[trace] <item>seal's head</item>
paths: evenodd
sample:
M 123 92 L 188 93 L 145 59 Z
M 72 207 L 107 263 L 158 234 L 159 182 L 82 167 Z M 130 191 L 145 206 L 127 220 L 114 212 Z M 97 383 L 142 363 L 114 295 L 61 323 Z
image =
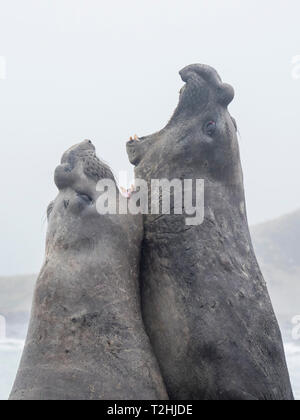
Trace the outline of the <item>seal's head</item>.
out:
M 96 187 L 99 180 L 104 179 L 110 179 L 114 181 L 114 177 L 109 167 L 96 156 L 95 148 L 91 141 L 87 140 L 66 151 L 62 157 L 61 164 L 55 169 L 55 183 L 59 190 L 57 198 L 49 205 L 47 213 L 49 222 L 47 238 L 47 250 L 56 248 L 61 249 L 75 248 L 80 249 L 86 246 L 90 248 L 97 238 L 98 233 L 105 231 L 105 223 L 108 219 L 101 218 L 97 211 L 96 202 L 99 195 Z
M 83 180 L 83 175 L 85 175 L 89 180 L 97 182 L 101 179 L 105 178 L 114 179 L 113 175 L 109 167 L 96 156 L 95 148 L 90 140 L 86 140 L 72 147 L 64 153 L 61 161 L 61 165 L 56 168 L 55 175 L 55 182 L 58 188 L 61 189 L 70 185 L 70 183 L 75 183 Z
M 221 79 L 214 69 L 206 65 L 195 64 L 185 67 L 180 73 L 181 77 L 185 84 L 180 93 L 179 103 L 170 121 L 164 129 L 152 135 L 140 138 L 138 142 L 133 140 L 127 143 L 127 149 L 130 161 L 137 167 L 137 173 L 140 177 L 147 176 L 151 173 L 151 164 L 156 175 L 176 178 L 197 176 L 232 183 L 236 177 L 240 176 L 239 164 L 235 165 L 239 160 L 239 151 L 237 137 L 237 127 L 227 108 L 234 97 L 234 90 L 230 85 L 222 83 Z

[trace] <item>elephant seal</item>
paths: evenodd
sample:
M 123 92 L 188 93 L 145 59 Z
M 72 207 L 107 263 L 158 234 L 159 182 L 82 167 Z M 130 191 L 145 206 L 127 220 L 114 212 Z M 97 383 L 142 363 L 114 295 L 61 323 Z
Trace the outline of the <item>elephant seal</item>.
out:
M 55 181 L 60 193 L 48 209 L 49 223 L 46 244 L 46 258 L 37 282 L 29 330 L 20 366 L 10 399 L 15 400 L 115 400 L 168 399 L 157 361 L 154 355 L 142 321 L 138 280 L 140 252 L 143 229 L 140 217 L 111 215 L 100 215 L 96 208 L 97 196 L 96 183 L 103 178 L 114 180 L 111 170 L 96 157 L 95 149 L 90 141 L 84 141 L 64 154 L 61 165 L 55 170 Z
M 141 278 L 143 318 L 156 355 L 159 361 L 170 399 L 183 400 L 292 400 L 293 396 L 285 359 L 281 335 L 264 280 L 256 259 L 250 237 L 247 219 L 236 123 L 229 113 L 227 107 L 234 97 L 233 87 L 223 83 L 215 70 L 205 65 L 196 64 L 185 67 L 180 73 L 185 84 L 180 94 L 179 104 L 166 127 L 157 133 L 127 142 L 127 149 L 130 161 L 134 164 L 136 177 L 150 183 L 152 179 L 205 180 L 204 222 L 200 225 L 188 225 L 186 214 L 149 214 L 144 216 L 144 235 Z

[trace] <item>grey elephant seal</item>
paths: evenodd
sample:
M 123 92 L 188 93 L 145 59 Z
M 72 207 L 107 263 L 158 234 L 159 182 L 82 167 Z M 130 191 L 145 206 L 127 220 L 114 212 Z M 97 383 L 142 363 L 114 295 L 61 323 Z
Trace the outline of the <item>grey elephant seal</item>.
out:
M 180 73 L 185 85 L 181 91 L 179 103 L 170 121 L 164 129 L 152 135 L 128 142 L 127 148 L 130 161 L 135 165 L 136 178 L 144 179 L 150 184 L 150 179 L 193 179 L 203 179 L 205 183 L 205 216 L 202 225 L 190 226 L 186 223 L 186 215 L 174 214 L 144 215 L 145 233 L 141 266 L 142 298 L 143 317 L 156 355 L 159 361 L 170 399 L 231 400 L 289 400 L 293 398 L 279 327 L 272 308 L 266 285 L 258 265 L 252 245 L 247 221 L 242 172 L 235 122 L 226 108 L 235 95 L 232 87 L 223 83 L 215 70 L 208 66 L 197 64 L 184 68 Z
M 21 363 L 10 398 L 14 400 L 107 400 L 168 399 L 160 371 L 142 322 L 138 281 L 140 251 L 143 229 L 139 217 L 127 216 L 99 215 L 96 208 L 96 182 L 104 178 L 114 179 L 110 169 L 96 157 L 94 147 L 88 140 L 64 153 L 61 165 L 55 171 L 55 181 L 60 193 L 48 209 L 49 222 L 45 262 L 38 279 L 34 299 L 30 326 Z

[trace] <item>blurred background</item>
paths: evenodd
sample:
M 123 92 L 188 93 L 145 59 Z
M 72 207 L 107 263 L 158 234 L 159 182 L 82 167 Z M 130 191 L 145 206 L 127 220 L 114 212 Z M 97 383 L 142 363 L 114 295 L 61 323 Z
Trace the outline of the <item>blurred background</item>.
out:
M 64 151 L 72 145 L 86 138 L 93 140 L 100 157 L 111 165 L 116 175 L 121 171 L 127 171 L 129 180 L 134 173 L 127 159 L 125 143 L 135 132 L 141 136 L 156 131 L 166 124 L 176 105 L 182 82 L 177 72 L 186 65 L 196 62 L 209 64 L 217 69 L 223 80 L 235 86 L 236 96 L 229 109 L 238 122 L 249 218 L 257 254 L 267 281 L 284 338 L 290 371 L 296 395 L 300 398 L 300 316 L 300 196 L 299 191 L 300 117 L 300 32 L 299 28 L 300 0 L 147 0 L 16 0 L 0 0 L 0 186 L 2 195 L 0 213 L 0 399 L 7 398 L 14 378 L 26 333 L 33 287 L 43 260 L 46 225 L 46 206 L 57 195 L 52 174 Z

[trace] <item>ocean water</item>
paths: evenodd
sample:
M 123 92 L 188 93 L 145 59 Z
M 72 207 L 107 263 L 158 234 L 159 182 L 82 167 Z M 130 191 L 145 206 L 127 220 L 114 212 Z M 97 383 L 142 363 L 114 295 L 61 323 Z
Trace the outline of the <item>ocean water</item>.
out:
M 295 398 L 296 400 L 300 400 L 300 343 L 298 340 L 297 342 L 293 342 L 287 343 L 284 344 L 286 354 L 287 362 L 291 379 L 293 389 Z
M 5 340 L 0 340 L 0 400 L 7 400 L 10 392 L 12 388 L 16 373 L 18 368 L 24 345 L 24 340 L 15 340 L 7 339 Z
M 24 341 L 20 340 L 0 340 L 0 400 L 7 400 L 13 385 L 14 379 L 18 368 L 24 344 Z M 291 342 L 285 344 L 285 349 L 294 393 L 296 399 L 300 400 L 300 342 Z

